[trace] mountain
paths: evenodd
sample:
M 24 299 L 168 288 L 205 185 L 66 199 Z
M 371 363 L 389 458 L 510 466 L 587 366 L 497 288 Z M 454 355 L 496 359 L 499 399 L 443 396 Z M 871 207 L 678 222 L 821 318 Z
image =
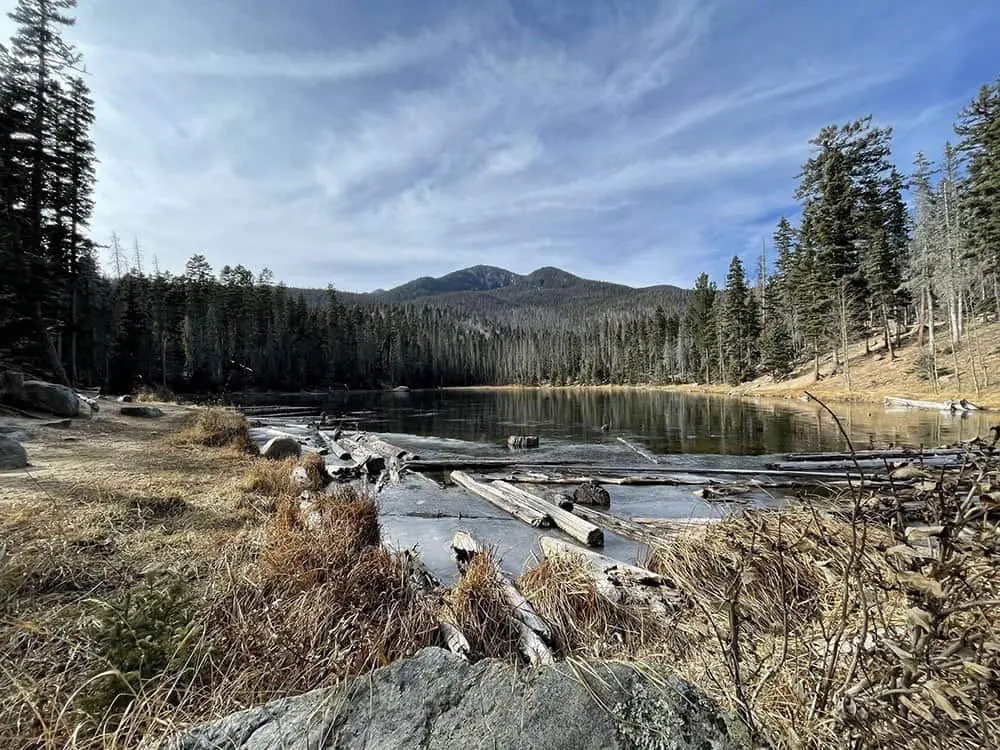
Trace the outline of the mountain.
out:
M 462 292 L 479 292 L 503 288 L 514 283 L 523 277 L 505 269 L 484 265 L 479 265 L 449 273 L 441 277 L 421 277 L 389 290 L 379 290 L 366 295 L 380 302 L 404 302 L 445 293 Z
M 403 305 L 445 309 L 465 316 L 544 327 L 582 321 L 608 313 L 628 316 L 651 313 L 658 305 L 668 314 L 682 312 L 689 291 L 674 286 L 664 285 L 637 288 L 619 284 L 582 278 L 558 268 L 544 267 L 523 276 L 502 268 L 481 265 L 459 270 L 440 277 L 422 277 L 388 290 L 378 290 L 364 294 L 337 292 L 346 304 L 375 305 Z M 310 302 L 320 303 L 326 294 L 317 290 L 301 290 Z

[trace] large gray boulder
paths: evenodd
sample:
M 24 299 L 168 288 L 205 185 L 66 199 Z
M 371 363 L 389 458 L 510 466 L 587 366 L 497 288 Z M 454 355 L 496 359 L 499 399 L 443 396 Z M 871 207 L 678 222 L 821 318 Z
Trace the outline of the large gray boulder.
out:
M 90 417 L 92 412 L 91 407 L 79 397 L 75 391 L 69 387 L 44 381 L 28 380 L 23 383 L 23 399 L 27 404 L 35 409 L 63 417 Z
M 294 438 L 282 436 L 277 436 L 268 440 L 261 451 L 261 455 L 266 458 L 277 460 L 281 460 L 292 457 L 297 458 L 301 455 L 301 445 Z
M 564 663 L 539 669 L 517 669 L 500 661 L 486 660 L 471 664 L 443 649 L 427 648 L 413 656 L 350 682 L 341 690 L 321 689 L 299 696 L 275 701 L 193 729 L 163 742 L 160 750 L 374 750 L 467 750 L 490 748 L 561 750 L 686 750 L 724 750 L 751 747 L 741 726 L 704 694 L 678 678 L 667 677 L 663 689 L 654 686 L 636 670 L 624 664 L 595 663 L 577 670 Z
M 6 435 L 0 435 L 0 470 L 12 470 L 24 468 L 28 465 L 26 450 L 18 441 Z

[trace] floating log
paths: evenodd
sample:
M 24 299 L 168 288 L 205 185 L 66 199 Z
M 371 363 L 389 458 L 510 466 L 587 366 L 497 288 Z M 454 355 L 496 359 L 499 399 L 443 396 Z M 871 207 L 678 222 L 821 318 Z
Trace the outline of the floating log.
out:
M 885 470 L 886 463 L 907 462 L 913 461 L 915 465 L 940 468 L 951 468 L 960 466 L 963 459 L 961 455 L 928 456 L 912 459 L 908 458 L 902 458 L 892 462 L 888 459 L 865 459 L 837 461 L 820 461 L 813 463 L 802 461 L 768 464 L 768 468 L 780 471 L 799 471 L 803 470 L 828 472 L 835 471 L 855 471 L 859 466 L 864 472 Z
M 450 475 L 452 481 L 473 494 L 487 501 L 531 526 L 538 528 L 548 528 L 552 526 L 552 518 L 508 492 L 504 492 L 493 486 L 478 482 L 464 472 L 454 470 Z
M 521 435 L 516 436 L 509 436 L 507 440 L 508 448 L 515 449 L 526 449 L 539 447 L 539 436 Z
M 530 506 L 547 515 L 551 518 L 555 526 L 571 537 L 591 547 L 602 547 L 604 543 L 604 535 L 600 528 L 586 520 L 567 511 L 539 496 L 502 481 L 497 481 L 490 485 L 509 492 Z
M 926 457 L 945 456 L 960 456 L 966 454 L 966 449 L 960 448 L 944 448 L 924 449 L 917 450 L 904 448 L 880 450 L 858 450 L 853 455 L 848 452 L 827 452 L 787 454 L 782 458 L 787 462 L 851 461 L 854 457 L 860 460 L 869 459 L 886 459 L 890 460 L 903 459 L 918 459 Z
M 649 545 L 653 540 L 655 535 L 637 524 L 581 504 L 575 504 L 570 500 L 566 500 L 569 507 L 561 506 L 593 524 L 599 525 L 619 536 L 634 541 Z
M 610 493 L 595 481 L 589 481 L 583 483 L 573 491 L 573 502 L 577 504 L 604 507 L 610 507 Z
M 953 400 L 942 402 L 936 402 L 902 398 L 896 397 L 885 397 L 884 402 L 886 406 L 900 407 L 953 412 L 960 412 L 981 410 L 982 408 L 965 399 Z
M 694 493 L 702 499 L 708 501 L 726 501 L 733 497 L 737 497 L 754 492 L 760 488 L 749 487 L 744 485 L 728 484 L 715 484 L 707 485 Z
M 658 464 L 658 459 L 622 437 L 618 435 L 617 440 L 642 457 L 655 464 Z
M 540 540 L 542 552 L 546 558 L 563 555 L 580 557 L 586 565 L 598 592 L 612 601 L 622 604 L 639 604 L 665 615 L 674 609 L 679 595 L 672 583 L 657 573 L 634 565 L 628 564 L 544 535 Z
M 537 613 L 529 602 L 510 580 L 503 573 L 499 571 L 499 581 L 506 600 L 511 609 L 511 614 L 519 633 L 519 648 L 531 664 L 551 664 L 554 660 L 553 653 L 545 641 L 552 642 L 551 628 Z M 473 558 L 484 551 L 484 547 L 471 533 L 460 531 L 454 535 L 451 545 L 457 567 L 464 576 Z

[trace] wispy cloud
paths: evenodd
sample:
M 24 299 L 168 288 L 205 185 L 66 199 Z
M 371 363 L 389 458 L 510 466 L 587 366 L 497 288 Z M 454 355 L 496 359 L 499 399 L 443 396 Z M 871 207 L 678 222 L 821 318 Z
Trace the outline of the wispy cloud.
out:
M 502 265 L 524 272 L 546 263 L 625 283 L 690 283 L 702 268 L 720 275 L 731 253 L 757 254 L 777 212 L 788 210 L 796 173 L 819 126 L 872 112 L 883 122 L 901 124 L 899 162 L 908 165 L 917 146 L 933 151 L 946 136 L 948 109 L 990 76 L 989 39 L 1000 30 L 1000 10 L 980 11 L 973 31 L 939 0 L 916 0 L 907 7 L 853 0 L 817 14 L 786 0 L 764 0 L 752 10 L 734 0 L 636 0 L 627 4 L 593 0 L 563 6 L 524 0 L 498 0 L 474 6 L 429 0 L 417 11 L 373 0 L 370 7 L 295 0 L 281 10 L 263 0 L 248 0 L 240 18 L 207 15 L 198 27 L 181 6 L 157 1 L 143 16 L 124 14 L 130 0 L 105 0 L 85 11 L 75 32 L 87 56 L 98 109 L 99 188 L 95 232 L 138 235 L 148 253 L 177 271 L 192 252 L 205 252 L 212 262 L 268 266 L 289 283 L 359 289 L 390 286 L 417 275 L 441 273 L 475 262 Z M 141 29 L 160 28 L 156 41 L 135 34 Z M 962 27 L 964 45 L 946 44 Z M 890 53 L 892 38 L 911 41 Z M 297 28 L 305 42 L 290 42 Z

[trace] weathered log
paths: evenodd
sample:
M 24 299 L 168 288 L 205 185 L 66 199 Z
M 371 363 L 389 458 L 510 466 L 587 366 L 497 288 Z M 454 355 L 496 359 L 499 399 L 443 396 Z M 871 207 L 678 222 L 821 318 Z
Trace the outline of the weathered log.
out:
M 355 436 L 357 442 L 370 450 L 383 456 L 388 459 L 400 461 L 407 460 L 413 460 L 420 457 L 407 450 L 391 444 L 375 436 L 368 433 L 360 433 Z
M 904 459 L 919 459 L 924 457 L 941 456 L 961 456 L 967 451 L 963 448 L 951 448 L 943 447 L 939 448 L 917 450 L 904 448 L 898 449 L 872 450 L 858 450 L 853 455 L 848 452 L 828 452 L 787 454 L 782 458 L 787 462 L 801 462 L 850 461 L 856 458 L 860 460 L 869 459 L 885 459 L 889 460 Z
M 320 439 L 326 446 L 331 455 L 341 460 L 345 460 L 351 457 L 351 452 L 346 448 L 335 440 L 329 433 L 323 430 L 317 429 L 316 431 Z
M 552 637 L 549 625 L 539 616 L 530 603 L 509 579 L 498 569 L 499 582 L 508 605 L 511 607 L 511 615 L 519 632 L 519 648 L 531 664 L 551 664 L 554 660 L 553 654 L 546 641 L 551 642 Z M 460 531 L 454 535 L 451 545 L 459 571 L 464 575 L 474 557 L 483 552 L 484 547 L 471 533 Z
M 346 434 L 341 434 L 337 442 L 348 450 L 353 460 L 360 466 L 371 476 L 381 474 L 386 468 L 386 461 L 385 457 L 378 455 L 356 441 L 353 437 Z
M 442 589 L 441 583 L 413 550 L 405 550 L 404 555 L 406 563 L 407 577 L 407 584 L 411 591 L 422 597 L 437 597 Z M 455 624 L 442 620 L 438 620 L 438 629 L 443 641 L 449 650 L 467 660 L 471 650 L 470 644 L 461 631 Z
M 552 519 L 547 515 L 517 498 L 511 493 L 505 493 L 490 485 L 478 482 L 462 471 L 454 471 L 449 475 L 453 482 L 531 526 L 541 528 L 548 528 L 552 526 Z
M 679 536 L 700 529 L 707 525 L 722 520 L 718 518 L 702 518 L 672 519 L 641 517 L 633 517 L 630 522 L 656 530 L 657 536 Z
M 895 397 L 885 397 L 884 401 L 886 406 L 900 407 L 953 412 L 962 412 L 966 411 L 981 410 L 979 407 L 965 399 L 953 400 L 942 402 L 927 401 Z
M 618 436 L 617 440 L 642 457 L 655 464 L 658 464 L 658 459 L 627 440 L 624 437 Z
M 539 436 L 521 435 L 517 436 L 509 436 L 507 441 L 508 448 L 515 449 L 522 449 L 535 448 L 539 447 Z
M 751 493 L 759 488 L 730 484 L 714 484 L 708 485 L 694 493 L 702 499 L 708 501 L 726 501 L 732 498 Z
M 549 516 L 556 527 L 573 538 L 591 547 L 600 547 L 604 545 L 604 535 L 600 528 L 582 518 L 562 509 L 540 496 L 531 493 L 521 488 L 502 481 L 493 482 L 491 486 L 505 490 L 537 510 Z
M 583 483 L 574 490 L 573 495 L 573 500 L 575 504 L 603 507 L 610 507 L 610 493 L 595 481 L 589 481 Z
M 605 528 L 620 537 L 648 545 L 654 540 L 655 536 L 649 530 L 629 521 L 581 504 L 575 504 L 569 500 L 569 507 L 564 509 L 570 511 L 584 519 Z
M 598 592 L 612 601 L 622 604 L 635 604 L 645 606 L 660 614 L 665 615 L 676 607 L 679 594 L 673 584 L 662 576 L 652 571 L 616 560 L 566 542 L 551 537 L 543 536 L 540 541 L 542 552 L 546 558 L 558 556 L 576 556 L 584 562 Z

